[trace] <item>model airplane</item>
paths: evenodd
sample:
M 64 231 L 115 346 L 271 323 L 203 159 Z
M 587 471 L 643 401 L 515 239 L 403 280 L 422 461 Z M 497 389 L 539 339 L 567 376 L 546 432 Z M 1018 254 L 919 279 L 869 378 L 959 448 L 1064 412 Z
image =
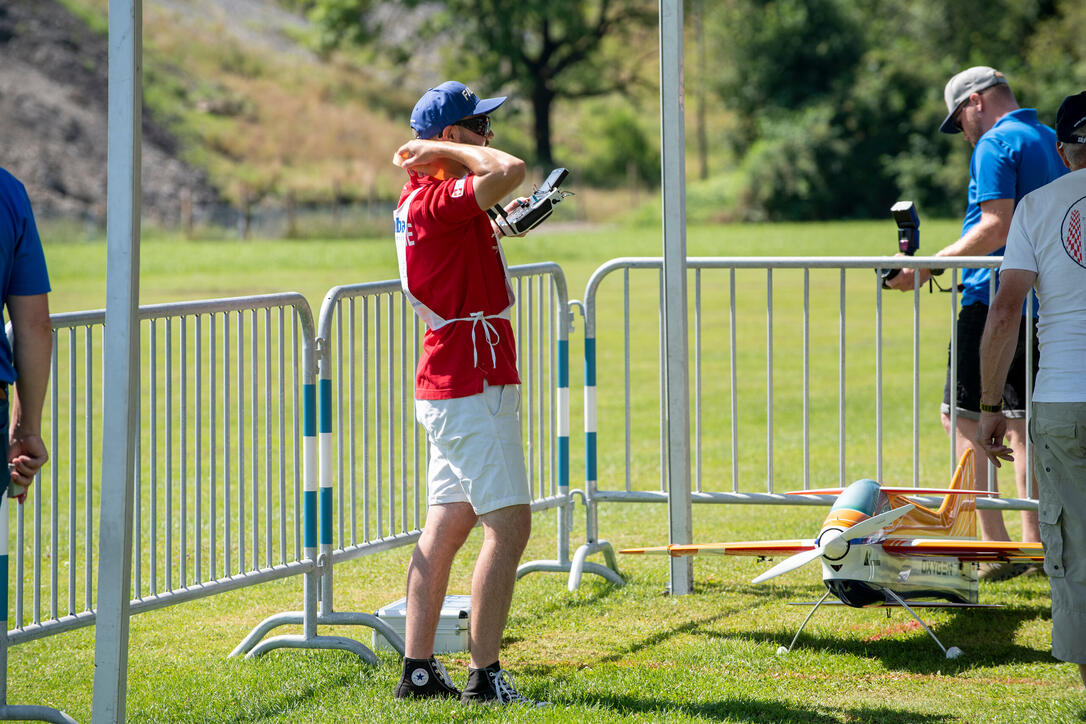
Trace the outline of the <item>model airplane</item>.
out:
M 788 652 L 815 611 L 832 593 L 845 605 L 856 607 L 896 605 L 905 608 L 931 636 L 947 658 L 955 658 L 963 653 L 956 647 L 946 648 L 917 614 L 915 607 L 991 607 L 978 603 L 978 563 L 998 561 L 1022 562 L 1043 560 L 1042 544 L 1017 541 L 991 542 L 976 540 L 976 496 L 971 449 L 967 449 L 960 459 L 949 489 L 887 487 L 865 478 L 842 489 L 795 491 L 794 495 L 838 494 L 837 498 L 818 535 L 812 540 L 785 540 L 662 546 L 621 550 L 625 554 L 664 554 L 682 556 L 700 553 L 770 557 L 790 556 L 752 580 L 758 584 L 820 558 L 827 590 L 802 623 L 790 646 L 778 648 L 779 655 Z M 931 510 L 909 496 L 946 496 L 939 507 Z

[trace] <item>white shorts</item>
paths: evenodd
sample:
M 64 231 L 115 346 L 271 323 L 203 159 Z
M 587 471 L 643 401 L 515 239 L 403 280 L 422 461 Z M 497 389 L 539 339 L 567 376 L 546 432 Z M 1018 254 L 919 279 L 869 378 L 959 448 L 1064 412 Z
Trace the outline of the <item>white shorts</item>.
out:
M 434 505 L 468 501 L 478 516 L 504 507 L 531 503 L 524 457 L 520 423 L 520 388 L 516 385 L 499 386 L 485 386 L 482 393 L 466 397 L 440 400 L 415 400 L 416 418 L 425 430 L 429 441 L 428 488 L 428 504 Z

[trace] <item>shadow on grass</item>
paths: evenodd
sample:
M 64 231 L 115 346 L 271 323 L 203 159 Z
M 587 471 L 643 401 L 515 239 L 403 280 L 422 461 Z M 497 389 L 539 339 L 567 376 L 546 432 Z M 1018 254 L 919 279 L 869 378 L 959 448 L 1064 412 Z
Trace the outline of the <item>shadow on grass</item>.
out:
M 751 610 L 748 604 L 738 604 L 726 608 L 722 607 L 720 611 L 713 615 L 687 621 L 638 640 L 595 659 L 594 663 L 612 663 L 626 660 L 629 656 L 644 649 L 651 648 L 675 637 L 683 635 L 698 635 L 715 636 L 719 632 L 708 629 L 712 624 L 738 613 Z M 532 667 L 533 671 L 550 676 L 558 666 L 543 665 Z M 509 636 L 503 641 L 503 645 L 509 642 Z M 586 666 L 593 662 L 585 661 Z
M 1015 634 L 1024 623 L 1035 619 L 1048 617 L 1049 611 L 1045 606 L 1033 605 L 1002 609 L 953 610 L 948 620 L 934 623 L 925 615 L 927 609 L 918 608 L 918 612 L 946 648 L 956 646 L 963 651 L 963 657 L 948 660 L 928 634 L 902 609 L 890 609 L 892 616 L 883 630 L 861 639 L 845 637 L 813 635 L 806 628 L 796 643 L 796 648 L 833 651 L 866 658 L 878 658 L 886 667 L 918 673 L 933 673 L 937 671 L 947 674 L 968 670 L 979 665 L 992 666 L 1049 662 L 1053 661 L 1047 652 L 1015 643 Z M 795 634 L 794 630 L 774 632 L 754 631 L 745 634 L 753 639 L 787 646 Z M 805 607 L 796 607 L 795 627 L 799 626 L 807 612 Z M 900 638 L 903 631 L 909 631 L 907 640 Z M 814 615 L 813 622 L 819 618 L 821 611 Z M 857 617 L 866 614 L 855 610 Z
M 513 610 L 510 615 L 502 642 L 503 647 L 523 640 L 523 636 L 510 634 L 510 630 L 515 630 L 518 626 L 550 620 L 557 615 L 564 615 L 580 610 L 590 610 L 596 605 L 615 594 L 619 589 L 611 584 L 596 582 L 593 589 L 586 593 L 579 592 L 575 594 L 554 596 L 541 605 L 534 605 L 526 610 Z
M 741 605 L 730 607 L 713 615 L 685 622 L 681 624 L 653 634 L 598 659 L 598 663 L 611 663 L 624 660 L 630 655 L 643 649 L 653 647 L 679 635 L 698 635 L 705 628 L 714 623 L 741 611 L 749 610 L 749 606 Z
M 1051 619 L 1048 599 L 1023 601 L 1019 598 L 1003 608 L 981 609 L 917 609 L 918 614 L 946 647 L 957 646 L 965 653 L 961 658 L 948 660 L 932 639 L 904 609 L 856 610 L 838 605 L 831 610 L 843 613 L 843 618 L 855 617 L 856 626 L 848 626 L 841 636 L 812 634 L 810 623 L 796 643 L 796 648 L 838 652 L 864 658 L 878 658 L 885 667 L 917 673 L 955 673 L 981 666 L 998 666 L 1052 662 L 1046 646 L 1038 648 L 1016 642 L 1017 632 L 1028 622 Z M 755 641 L 788 646 L 810 608 L 788 606 L 789 601 L 816 601 L 824 591 L 802 584 L 767 587 L 718 581 L 695 584 L 696 595 L 722 595 L 718 615 L 684 623 L 632 644 L 600 661 L 607 662 L 660 643 L 678 634 L 697 634 L 718 620 L 739 612 L 778 607 L 783 616 L 777 617 L 773 631 L 753 624 L 748 630 L 706 631 L 707 635 L 738 635 Z M 814 628 L 829 611 L 822 609 L 814 614 L 812 621 Z M 872 615 L 880 616 L 891 613 L 883 627 L 871 620 Z M 988 597 L 997 603 L 999 590 Z M 786 614 L 785 608 L 793 608 L 794 616 Z M 866 628 L 871 630 L 865 635 L 855 632 Z M 724 605 L 730 596 L 733 604 Z
M 630 696 L 604 696 L 592 701 L 595 705 L 611 709 L 620 714 L 663 715 L 667 717 L 684 716 L 699 719 L 769 723 L 839 724 L 843 722 L 878 722 L 882 724 L 937 724 L 954 721 L 953 717 L 881 707 L 853 707 L 828 711 L 823 709 L 760 699 L 729 699 L 699 703 L 682 703 L 660 698 L 645 698 Z

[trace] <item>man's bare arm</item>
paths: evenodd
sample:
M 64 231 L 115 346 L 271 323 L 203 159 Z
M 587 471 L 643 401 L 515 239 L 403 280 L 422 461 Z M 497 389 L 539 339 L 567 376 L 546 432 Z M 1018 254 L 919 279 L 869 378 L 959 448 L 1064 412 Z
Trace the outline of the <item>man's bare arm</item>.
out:
M 1026 297 L 1036 278 L 1036 273 L 1019 269 L 1008 269 L 1000 272 L 1000 285 L 989 309 L 980 347 L 981 379 L 981 401 L 995 405 L 1001 400 L 1006 379 L 1013 359 L 1022 318 L 1022 307 Z
M 1000 272 L 1000 285 L 989 309 L 980 347 L 981 389 L 981 403 L 993 405 L 1000 404 L 1006 380 L 1016 349 L 1023 302 L 1036 277 L 1036 272 L 1018 269 L 1007 269 Z M 976 434 L 976 439 L 996 466 L 1000 466 L 999 459 L 1013 460 L 1010 448 L 1003 444 L 1006 422 L 1001 412 L 982 412 Z
M 980 256 L 989 255 L 1005 245 L 1014 211 L 1014 199 L 997 199 L 979 203 L 981 214 L 979 222 L 957 241 L 937 252 L 935 256 Z
M 475 175 L 474 194 L 481 211 L 489 208 L 517 189 L 524 179 L 526 172 L 525 162 L 510 154 L 491 147 L 446 141 L 416 139 L 401 146 L 394 157 L 394 163 L 408 170 L 431 166 L 442 159 L 447 159 L 461 165 Z
M 49 458 L 41 436 L 41 415 L 48 383 L 52 345 L 52 333 L 47 294 L 26 296 L 16 295 L 8 297 L 7 304 L 14 334 L 14 365 L 18 376 L 11 405 L 9 464 L 13 465 L 10 475 L 11 481 L 25 487 L 31 484 L 34 476 Z

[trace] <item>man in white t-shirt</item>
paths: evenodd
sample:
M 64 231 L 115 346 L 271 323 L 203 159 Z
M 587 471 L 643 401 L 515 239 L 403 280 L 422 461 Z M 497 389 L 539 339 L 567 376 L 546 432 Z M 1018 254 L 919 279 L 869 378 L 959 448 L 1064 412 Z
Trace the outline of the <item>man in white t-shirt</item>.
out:
M 1038 330 L 1040 362 L 1034 390 L 1031 423 L 1039 487 L 1039 526 L 1045 553 L 1044 567 L 1051 584 L 1053 632 L 1052 651 L 1054 658 L 1078 664 L 1080 676 L 1086 684 L 1086 373 L 1086 243 L 1083 226 L 1086 215 L 1086 92 L 1067 97 L 1058 110 L 1056 128 L 1059 155 L 1072 172 L 1025 196 L 1015 210 L 1000 271 L 1000 285 L 990 310 L 981 343 L 981 415 L 976 439 L 996 466 L 1014 457 L 1004 442 L 1006 424 L 1000 409 L 1001 395 L 1019 327 L 1021 306 L 1031 286 L 1036 290 L 1039 306 Z

